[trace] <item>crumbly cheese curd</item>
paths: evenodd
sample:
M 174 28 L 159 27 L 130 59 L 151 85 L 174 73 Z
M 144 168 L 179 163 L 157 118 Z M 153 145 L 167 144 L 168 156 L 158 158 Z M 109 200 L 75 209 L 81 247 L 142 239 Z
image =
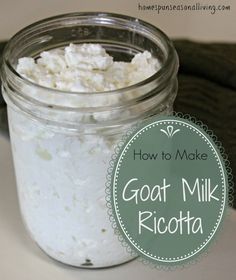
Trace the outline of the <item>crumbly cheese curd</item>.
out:
M 114 147 L 119 139 L 120 135 L 105 136 L 101 133 L 90 135 L 68 135 L 54 132 L 48 128 L 44 124 L 38 123 L 16 110 L 8 110 L 11 134 L 11 138 L 21 210 L 26 225 L 33 239 L 50 256 L 64 263 L 76 266 L 101 267 L 115 265 L 129 260 L 133 258 L 120 243 L 115 235 L 108 217 L 105 196 L 106 175 L 109 162 L 114 151 Z M 149 77 L 159 70 L 161 66 L 158 60 L 147 51 L 136 54 L 130 62 L 115 61 L 100 44 L 71 44 L 67 47 L 42 52 L 37 58 L 25 57 L 20 58 L 16 69 L 18 73 L 26 79 L 42 86 L 66 92 L 81 92 L 85 93 L 76 102 L 75 106 L 93 106 L 94 99 L 90 100 L 86 97 L 87 93 L 108 91 L 120 89 L 137 83 Z M 88 117 L 97 122 L 117 118 L 116 113 L 108 111 L 104 113 L 93 113 Z M 27 84 L 24 90 L 29 91 L 31 95 L 40 99 L 40 90 L 33 91 Z M 99 106 L 106 105 L 110 102 L 109 96 L 98 100 Z M 57 97 L 48 96 L 48 100 L 53 103 L 57 102 Z M 127 110 L 123 114 L 131 114 L 131 111 Z M 60 120 L 60 113 L 54 117 Z M 135 89 L 132 94 L 140 94 Z M 116 98 L 128 98 L 125 96 L 117 96 Z M 83 118 L 78 118 L 78 124 Z
M 100 44 L 83 44 L 79 45 L 71 44 L 63 49 L 58 49 L 42 52 L 37 60 L 29 57 L 20 58 L 17 67 L 17 71 L 23 76 L 31 81 L 43 86 L 65 91 L 86 92 L 99 92 L 115 90 L 135 84 L 149 77 L 155 73 L 160 69 L 160 64 L 158 60 L 152 56 L 150 52 L 146 51 L 136 54 L 133 58 L 131 62 L 127 62 L 113 61 L 113 56 L 112 58 Z

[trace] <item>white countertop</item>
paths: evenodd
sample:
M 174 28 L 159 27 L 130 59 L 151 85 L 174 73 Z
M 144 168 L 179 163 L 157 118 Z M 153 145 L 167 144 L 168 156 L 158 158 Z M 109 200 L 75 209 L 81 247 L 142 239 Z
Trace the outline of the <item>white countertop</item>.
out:
M 25 230 L 21 220 L 17 198 L 13 167 L 9 140 L 0 135 L 0 233 L 0 280 L 12 280 L 16 279 L 23 280 L 50 280 L 54 279 L 61 280 L 116 280 L 125 279 L 166 280 L 208 280 L 235 279 L 236 273 L 236 211 L 230 209 L 230 215 L 227 219 L 223 231 L 207 256 L 203 258 L 200 262 L 185 269 L 172 272 L 159 271 L 155 269 L 152 269 L 136 260 L 126 264 L 114 268 L 94 270 L 80 269 L 69 267 L 62 265 L 46 256 L 34 243 L 28 236 Z

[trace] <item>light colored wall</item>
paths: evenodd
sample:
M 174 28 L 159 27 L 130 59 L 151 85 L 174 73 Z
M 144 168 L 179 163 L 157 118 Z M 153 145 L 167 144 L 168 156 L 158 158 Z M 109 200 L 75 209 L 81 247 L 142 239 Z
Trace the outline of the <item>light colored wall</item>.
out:
M 7 39 L 21 28 L 37 20 L 50 16 L 63 13 L 79 11 L 107 11 L 126 14 L 141 18 L 150 22 L 156 25 L 165 31 L 170 37 L 186 37 L 190 38 L 210 41 L 217 40 L 236 41 L 236 0 L 200 0 L 196 1 L 188 0 L 142 0 L 138 1 L 134 0 L 40 0 L 0 0 L 0 39 Z M 220 4 L 231 5 L 231 10 L 228 12 L 218 12 L 213 15 L 209 12 L 163 12 L 159 14 L 155 11 L 142 11 L 138 10 L 138 3 L 142 4 L 194 4 L 198 2 L 202 4 L 211 4 L 218 5 Z

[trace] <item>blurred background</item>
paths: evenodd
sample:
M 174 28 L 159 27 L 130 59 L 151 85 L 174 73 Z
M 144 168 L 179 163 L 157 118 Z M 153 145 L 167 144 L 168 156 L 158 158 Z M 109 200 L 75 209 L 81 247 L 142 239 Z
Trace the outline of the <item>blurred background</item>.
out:
M 236 9 L 235 0 L 145 0 L 85 0 L 43 0 L 39 1 L 25 0 L 15 1 L 17 0 L 0 0 L 0 21 L 1 25 L 0 40 L 8 39 L 17 31 L 27 25 L 37 20 L 50 16 L 69 12 L 92 11 L 106 11 L 125 14 L 141 18 L 154 24 L 160 28 L 173 38 L 187 38 L 205 41 L 236 41 L 236 29 L 235 24 L 236 20 Z M 163 6 L 170 5 L 193 5 L 202 6 L 215 5 L 230 6 L 230 10 L 217 11 L 213 14 L 213 10 L 187 11 L 168 11 L 163 9 L 158 12 L 155 5 Z M 154 5 L 153 10 L 144 10 L 145 7 Z

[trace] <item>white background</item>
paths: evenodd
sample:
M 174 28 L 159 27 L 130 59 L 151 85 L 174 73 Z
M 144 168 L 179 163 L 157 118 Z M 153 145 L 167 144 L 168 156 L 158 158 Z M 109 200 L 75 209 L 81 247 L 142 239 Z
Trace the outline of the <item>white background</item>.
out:
M 236 41 L 236 2 L 233 0 L 149 0 L 62 0 L 0 0 L 0 25 L 1 23 L 0 39 L 7 39 L 21 28 L 37 20 L 53 15 L 70 12 L 91 11 L 107 11 L 126 14 L 144 19 L 156 25 L 167 33 L 170 37 L 185 37 L 204 40 L 219 40 Z M 218 12 L 212 16 L 209 11 L 204 12 L 200 11 L 190 12 L 165 12 L 158 14 L 154 11 L 148 11 L 144 12 L 137 10 L 138 3 L 147 5 L 150 4 L 194 4 L 198 2 L 202 5 L 207 4 L 217 5 L 222 4 L 231 6 L 230 12 Z

